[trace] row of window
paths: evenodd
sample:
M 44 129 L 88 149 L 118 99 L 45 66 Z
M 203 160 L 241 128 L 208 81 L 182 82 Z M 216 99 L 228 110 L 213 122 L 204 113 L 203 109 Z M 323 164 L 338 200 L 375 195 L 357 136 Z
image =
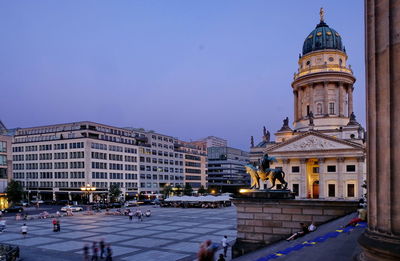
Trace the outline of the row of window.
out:
M 14 172 L 13 174 L 13 178 L 16 179 L 27 179 L 38 179 L 39 177 L 45 179 L 52 179 L 53 177 L 56 179 L 69 179 L 67 178 L 74 179 L 81 179 L 85 178 L 85 172 L 79 171 L 74 171 L 69 173 L 67 172 L 25 172 L 27 173 L 21 172 Z
M 183 173 L 183 169 L 179 168 L 170 168 L 164 167 L 150 166 L 140 165 L 140 171 L 147 171 L 160 172 Z
M 74 142 L 72 143 L 53 144 L 47 144 L 36 146 L 38 145 L 33 145 L 22 147 L 24 146 L 13 147 L 13 152 L 24 152 L 24 149 L 26 152 L 37 151 L 43 151 L 52 150 L 54 147 L 54 150 L 58 150 L 67 149 L 69 145 L 69 149 L 76 149 L 84 148 L 84 142 Z
M 328 197 L 336 197 L 336 184 L 328 184 Z M 353 184 L 347 184 L 347 197 L 355 197 L 355 185 Z M 299 196 L 299 184 L 293 184 L 292 186 L 293 190 L 292 190 L 295 195 L 295 196 Z
M 158 180 L 156 179 L 163 180 L 182 180 L 185 178 L 182 176 L 166 175 L 148 174 L 140 174 L 140 179 L 149 179 Z
M 46 162 L 44 163 L 27 163 L 25 164 L 21 163 L 17 163 L 13 164 L 13 169 L 15 170 L 19 170 L 46 169 L 57 169 L 68 169 L 68 167 L 72 169 L 80 168 L 84 168 L 85 166 L 84 162 L 69 162 L 69 165 L 68 162 L 56 162 L 55 161 L 54 166 L 52 162 Z
M 336 172 L 336 165 L 327 165 L 326 170 L 329 173 Z M 355 172 L 356 170 L 356 166 L 354 165 L 346 165 L 346 172 Z M 292 173 L 300 173 L 300 166 L 292 166 Z M 320 171 L 319 167 L 313 167 L 313 173 L 320 173 Z M 281 167 L 276 167 L 279 168 L 283 168 Z

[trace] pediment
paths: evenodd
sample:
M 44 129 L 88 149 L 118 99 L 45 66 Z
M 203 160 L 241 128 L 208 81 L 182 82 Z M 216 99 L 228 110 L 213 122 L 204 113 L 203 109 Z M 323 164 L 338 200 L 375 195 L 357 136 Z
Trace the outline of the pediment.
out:
M 333 150 L 354 149 L 361 149 L 356 146 L 352 146 L 352 144 L 348 144 L 347 142 L 339 140 L 335 141 L 336 138 L 328 137 L 324 137 L 321 135 L 309 134 L 298 138 L 294 138 L 292 141 L 290 140 L 271 149 L 270 151 L 277 152 L 303 151 Z

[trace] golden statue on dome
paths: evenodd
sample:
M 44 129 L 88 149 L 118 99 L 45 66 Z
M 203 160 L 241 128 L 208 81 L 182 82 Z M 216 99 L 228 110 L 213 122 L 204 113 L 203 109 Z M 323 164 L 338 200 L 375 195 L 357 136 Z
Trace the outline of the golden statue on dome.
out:
M 324 10 L 321 6 L 320 11 L 320 22 L 324 22 Z

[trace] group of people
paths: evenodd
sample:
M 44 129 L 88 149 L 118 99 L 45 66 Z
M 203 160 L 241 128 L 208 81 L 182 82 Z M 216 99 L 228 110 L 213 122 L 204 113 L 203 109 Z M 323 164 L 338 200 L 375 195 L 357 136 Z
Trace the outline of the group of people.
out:
M 212 242 L 211 240 L 205 240 L 200 246 L 200 248 L 198 254 L 198 261 L 214 261 L 214 256 L 220 245 Z M 221 253 L 217 261 L 224 261 L 227 256 L 227 252 L 229 245 L 228 240 L 226 234 L 222 239 L 221 241 L 221 245 L 223 249 L 223 254 Z
M 110 243 L 106 244 L 104 240 L 105 239 L 101 239 L 99 243 L 95 242 L 92 243 L 92 248 L 91 246 L 92 254 L 90 259 L 89 248 L 89 244 L 85 244 L 83 248 L 84 261 L 96 261 L 100 259 L 104 259 L 105 257 L 105 261 L 112 261 L 112 251 Z
M 149 217 L 151 216 L 151 212 L 148 208 L 144 214 L 138 207 L 134 213 L 131 209 L 125 209 L 125 213 L 124 214 L 128 216 L 130 221 L 132 221 L 134 216 L 136 216 L 138 220 L 143 221 L 143 216 Z

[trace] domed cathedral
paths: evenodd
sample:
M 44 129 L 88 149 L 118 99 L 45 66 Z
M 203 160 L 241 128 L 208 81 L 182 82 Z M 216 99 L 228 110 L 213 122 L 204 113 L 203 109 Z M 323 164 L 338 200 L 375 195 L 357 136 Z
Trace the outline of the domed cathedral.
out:
M 320 21 L 312 32 L 306 36 L 303 46 L 303 50 L 298 61 L 298 69 L 294 76 L 292 84 L 294 99 L 294 116 L 293 127 L 289 127 L 289 118 L 284 119 L 282 128 L 276 132 L 274 141 L 270 141 L 269 131 L 263 130 L 263 137 L 261 142 L 256 145 L 251 137 L 250 159 L 256 166 L 265 153 L 277 159 L 271 166 L 277 168 L 282 168 L 286 175 L 285 179 L 289 182 L 289 188 L 300 198 L 345 199 L 359 199 L 364 193 L 362 186 L 366 177 L 364 128 L 357 122 L 353 109 L 353 94 L 354 84 L 356 80 L 350 67 L 347 63 L 348 57 L 340 34 L 324 22 L 324 10 L 320 9 Z M 271 186 L 268 182 L 263 184 L 264 188 Z

